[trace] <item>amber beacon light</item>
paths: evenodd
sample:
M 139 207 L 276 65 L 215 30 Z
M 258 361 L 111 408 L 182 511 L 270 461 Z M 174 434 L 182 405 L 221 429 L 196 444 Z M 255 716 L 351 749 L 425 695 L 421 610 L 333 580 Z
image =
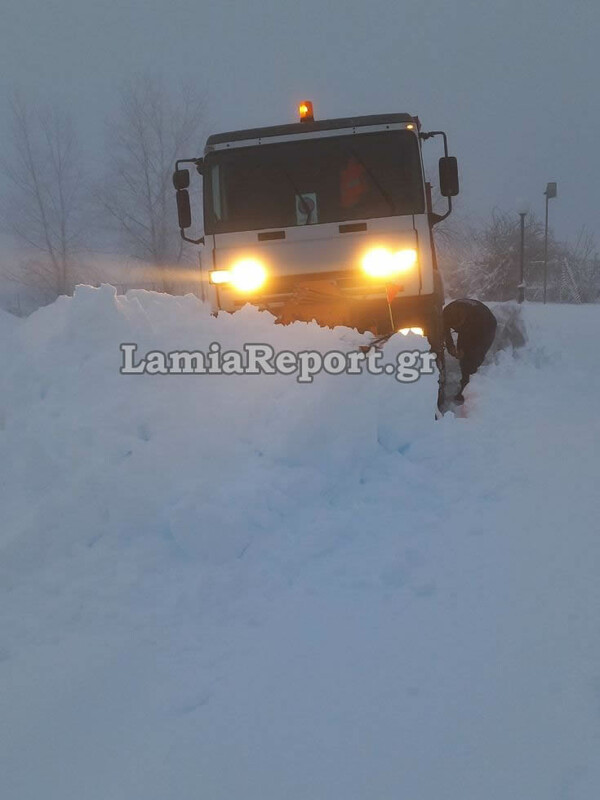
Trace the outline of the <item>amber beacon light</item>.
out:
M 314 121 L 313 106 L 312 101 L 303 101 L 299 104 L 298 109 L 301 122 L 310 122 Z

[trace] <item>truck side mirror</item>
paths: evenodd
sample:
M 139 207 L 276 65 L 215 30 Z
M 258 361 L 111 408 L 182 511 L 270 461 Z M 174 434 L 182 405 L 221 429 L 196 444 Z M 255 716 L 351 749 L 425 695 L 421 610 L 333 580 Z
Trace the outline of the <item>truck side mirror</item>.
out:
M 190 182 L 190 177 L 189 170 L 185 169 L 177 169 L 173 174 L 173 185 L 176 190 L 184 190 L 188 189 Z
M 177 189 L 176 196 L 179 229 L 183 230 L 189 228 L 191 225 L 191 211 L 189 195 L 187 188 Z M 187 173 L 187 170 L 182 171 Z
M 445 156 L 439 159 L 439 178 L 441 195 L 448 198 L 458 195 L 459 191 L 459 184 L 457 160 L 454 156 Z

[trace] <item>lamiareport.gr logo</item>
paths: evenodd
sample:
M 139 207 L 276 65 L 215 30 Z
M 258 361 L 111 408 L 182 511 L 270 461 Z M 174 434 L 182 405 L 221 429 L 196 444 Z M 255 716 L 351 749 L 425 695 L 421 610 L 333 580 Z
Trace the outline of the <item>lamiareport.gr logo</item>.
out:
M 223 350 L 219 343 L 213 342 L 206 351 L 190 351 L 180 350 L 168 352 L 153 350 L 138 356 L 138 345 L 131 343 L 121 343 L 122 361 L 120 373 L 124 375 L 296 375 L 297 383 L 310 384 L 319 373 L 333 375 L 359 375 L 367 372 L 372 375 L 394 375 L 397 381 L 404 383 L 414 383 L 423 375 L 433 375 L 435 370 L 435 354 L 416 350 L 401 351 L 396 355 L 394 363 L 383 363 L 384 353 L 375 347 L 366 352 L 358 351 L 343 352 L 334 350 L 324 353 L 314 350 L 296 352 L 287 350 L 275 351 L 271 345 L 262 343 L 246 343 L 241 350 Z

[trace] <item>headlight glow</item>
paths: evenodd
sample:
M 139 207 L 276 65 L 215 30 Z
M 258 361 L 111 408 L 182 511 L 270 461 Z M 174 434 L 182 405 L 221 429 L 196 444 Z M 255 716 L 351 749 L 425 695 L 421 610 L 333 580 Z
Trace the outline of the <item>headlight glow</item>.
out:
M 417 251 L 412 248 L 407 248 L 393 252 L 389 249 L 384 247 L 377 247 L 367 252 L 363 258 L 362 265 L 364 272 L 371 277 L 376 278 L 386 278 L 391 277 L 409 270 L 417 263 Z
M 210 282 L 213 284 L 223 284 L 231 282 L 231 274 L 229 270 L 212 270 L 210 273 Z
M 402 272 L 411 269 L 417 263 L 417 251 L 412 248 L 407 248 L 398 251 L 393 254 L 393 258 L 397 270 Z
M 263 265 L 258 261 L 254 259 L 245 259 L 236 263 L 231 270 L 231 284 L 238 290 L 244 292 L 251 292 L 256 290 L 262 286 L 266 280 L 267 274 Z
M 406 336 L 410 333 L 412 333 L 420 336 L 424 336 L 424 332 L 422 328 L 418 327 L 414 327 L 410 328 L 403 328 L 398 331 L 402 335 Z
M 229 269 L 212 270 L 210 273 L 210 283 L 218 285 L 230 284 L 232 287 L 241 292 L 251 292 L 256 290 L 262 286 L 266 279 L 267 273 L 264 267 L 258 260 L 249 258 L 238 261 Z

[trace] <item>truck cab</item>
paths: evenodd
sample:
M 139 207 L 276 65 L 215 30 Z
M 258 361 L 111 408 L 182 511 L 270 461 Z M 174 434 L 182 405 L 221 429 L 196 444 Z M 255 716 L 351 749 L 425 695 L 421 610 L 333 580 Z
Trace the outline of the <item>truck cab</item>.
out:
M 451 197 L 459 193 L 456 160 L 448 155 L 446 135 L 440 131 L 423 133 L 418 117 L 403 112 L 315 121 L 309 100 L 299 104 L 300 120 L 295 123 L 214 134 L 208 138 L 202 157 L 178 160 L 174 176 L 181 236 L 202 245 L 201 274 L 204 295 L 210 302 L 214 313 L 234 312 L 249 302 L 272 313 L 281 322 L 315 319 L 320 325 L 345 325 L 383 337 L 405 328 L 422 328 L 436 351 L 441 353 L 443 287 L 437 266 L 432 227 L 451 212 Z M 424 178 L 422 142 L 437 135 L 443 137 L 444 155 L 440 160 L 440 193 L 447 198 L 448 210 L 443 216 L 432 212 L 431 187 Z M 190 178 L 185 164 L 190 162 L 203 177 L 204 237 L 192 240 L 186 233 L 192 223 L 188 189 Z

